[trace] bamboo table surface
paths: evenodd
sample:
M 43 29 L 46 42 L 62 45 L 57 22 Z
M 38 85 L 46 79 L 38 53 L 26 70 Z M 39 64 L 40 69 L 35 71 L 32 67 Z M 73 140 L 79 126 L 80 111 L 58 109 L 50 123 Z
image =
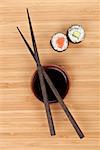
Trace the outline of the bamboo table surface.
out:
M 0 150 L 67 150 L 95 150 L 99 149 L 99 130 L 100 132 L 99 123 L 99 89 L 98 85 L 99 79 L 99 33 L 99 1 L 95 0 L 33 0 L 0 0 Z M 51 105 L 56 131 L 56 136 L 51 137 L 49 131 L 47 120 L 43 103 L 37 100 L 37 99 L 32 92 L 31 87 L 31 83 L 32 77 L 36 69 L 35 63 L 24 44 L 15 26 L 19 26 L 24 33 L 31 45 L 31 40 L 29 32 L 29 28 L 26 13 L 26 8 L 30 8 L 29 9 L 33 24 L 41 62 L 45 66 L 51 64 L 58 65 L 69 75 L 70 87 L 68 94 L 64 100 L 66 104 L 79 124 L 85 135 L 84 139 L 80 140 L 76 134 L 68 119 L 65 115 L 59 104 L 55 104 Z M 79 44 L 69 44 L 69 48 L 63 53 L 58 53 L 53 51 L 49 43 L 51 36 L 56 32 L 62 32 L 66 33 L 66 29 L 73 24 L 82 24 L 86 32 L 85 40 Z

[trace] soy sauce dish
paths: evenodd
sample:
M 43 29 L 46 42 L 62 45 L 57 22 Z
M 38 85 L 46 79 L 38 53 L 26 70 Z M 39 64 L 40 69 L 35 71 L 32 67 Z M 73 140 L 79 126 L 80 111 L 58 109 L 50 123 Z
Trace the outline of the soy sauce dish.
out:
M 67 95 L 69 88 L 69 82 L 68 77 L 64 70 L 58 66 L 54 65 L 50 65 L 48 66 L 44 66 L 44 68 L 46 72 L 49 76 L 56 88 L 60 94 L 62 98 L 63 100 L 66 95 Z M 37 70 L 36 71 L 32 79 L 32 83 L 31 84 L 32 90 L 34 94 L 37 98 L 39 100 L 43 102 L 42 92 L 41 89 L 40 85 L 39 78 Z M 47 83 L 46 81 L 45 83 L 46 87 L 48 96 L 48 99 L 49 103 L 54 103 L 58 102 L 55 96 Z

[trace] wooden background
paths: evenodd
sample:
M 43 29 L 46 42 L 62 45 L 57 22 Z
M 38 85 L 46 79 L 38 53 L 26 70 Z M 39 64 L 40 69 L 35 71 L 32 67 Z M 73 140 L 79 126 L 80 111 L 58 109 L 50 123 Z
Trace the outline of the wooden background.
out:
M 99 89 L 98 85 L 99 77 L 99 68 L 98 64 L 99 58 L 99 14 L 99 1 L 95 0 L 0 0 L 0 150 L 67 150 L 95 150 L 99 149 L 99 100 Z M 46 117 L 45 113 L 44 106 L 40 101 L 38 101 L 32 92 L 31 87 L 31 80 L 34 73 L 36 69 L 35 63 L 24 44 L 16 29 L 16 26 L 19 26 L 24 33 L 26 38 L 31 42 L 28 23 L 26 14 L 26 10 L 27 6 L 29 8 L 33 24 L 37 42 L 39 52 L 41 61 L 43 65 L 54 64 L 59 66 L 63 68 L 68 74 L 70 82 L 70 89 L 68 94 L 65 99 L 65 102 L 81 127 L 85 134 L 85 138 L 82 140 L 79 139 L 70 123 L 66 117 L 59 104 L 55 104 L 51 105 L 55 125 L 56 129 L 56 136 L 52 137 L 50 136 Z M 66 32 L 67 28 L 73 24 L 82 24 L 84 27 L 86 32 L 86 36 L 85 40 L 81 43 L 75 45 L 70 43 L 68 50 L 62 53 L 58 53 L 52 50 L 49 44 L 50 38 L 55 32 Z

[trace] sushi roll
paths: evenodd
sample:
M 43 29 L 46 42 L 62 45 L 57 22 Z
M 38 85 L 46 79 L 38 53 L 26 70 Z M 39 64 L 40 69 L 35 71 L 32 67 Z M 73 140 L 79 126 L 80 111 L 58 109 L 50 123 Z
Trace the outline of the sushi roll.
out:
M 66 50 L 68 46 L 68 40 L 66 35 L 62 33 L 55 33 L 52 37 L 50 41 L 52 48 L 58 52 L 61 52 Z
M 68 39 L 73 43 L 79 43 L 84 40 L 85 34 L 85 32 L 82 26 L 80 25 L 73 25 L 68 29 L 67 33 Z

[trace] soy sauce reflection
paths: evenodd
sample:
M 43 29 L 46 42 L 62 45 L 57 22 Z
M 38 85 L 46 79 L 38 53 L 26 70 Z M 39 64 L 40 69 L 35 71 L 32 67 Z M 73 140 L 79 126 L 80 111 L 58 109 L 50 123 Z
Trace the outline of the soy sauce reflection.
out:
M 43 68 L 45 69 L 45 70 L 47 74 L 48 74 L 54 85 L 58 91 L 62 98 L 63 99 L 66 95 L 68 93 L 69 85 L 69 81 L 67 76 L 64 71 L 60 68 L 56 66 L 47 66 Z M 39 79 L 38 72 L 36 71 L 32 80 L 32 90 L 37 98 L 42 101 L 43 101 L 43 100 L 40 84 Z M 49 103 L 53 103 L 58 101 L 57 100 L 55 96 L 49 86 L 45 80 L 45 82 L 46 88 L 48 96 Z

